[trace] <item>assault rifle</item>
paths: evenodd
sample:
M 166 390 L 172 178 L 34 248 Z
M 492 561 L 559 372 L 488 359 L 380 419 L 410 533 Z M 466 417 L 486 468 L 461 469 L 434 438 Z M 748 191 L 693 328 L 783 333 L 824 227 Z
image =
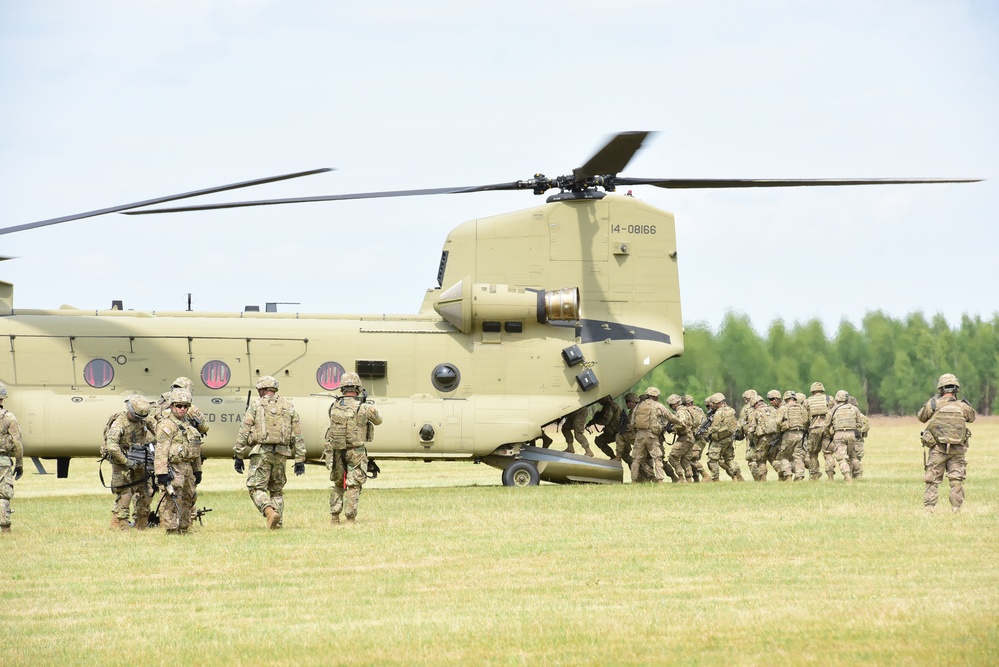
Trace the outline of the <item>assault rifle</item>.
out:
M 707 411 L 705 419 L 695 433 L 695 439 L 701 439 L 705 437 L 713 422 L 716 410 L 714 408 Z
M 208 508 L 203 506 L 201 509 L 195 509 L 193 518 L 197 520 L 201 526 L 204 526 L 203 519 L 202 519 L 205 515 L 213 510 L 213 508 Z

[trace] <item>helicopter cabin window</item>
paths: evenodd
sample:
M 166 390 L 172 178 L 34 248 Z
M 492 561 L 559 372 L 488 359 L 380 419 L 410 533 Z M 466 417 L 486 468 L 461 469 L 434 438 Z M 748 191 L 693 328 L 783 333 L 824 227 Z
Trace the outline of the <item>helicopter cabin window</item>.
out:
M 455 390 L 458 386 L 460 382 L 460 374 L 458 370 L 454 365 L 445 363 L 437 365 L 432 372 L 431 380 L 434 387 L 438 390 L 444 392 L 449 392 Z
M 231 378 L 231 371 L 227 364 L 219 360 L 214 360 L 206 363 L 201 370 L 200 377 L 205 386 L 212 389 L 219 389 L 227 385 Z
M 103 359 L 94 359 L 86 364 L 83 372 L 86 383 L 93 388 L 102 388 L 108 386 L 112 381 L 114 377 L 114 370 L 110 362 Z
M 341 378 L 345 371 L 344 367 L 340 364 L 334 361 L 329 361 L 324 363 L 318 368 L 316 376 L 317 383 L 325 390 L 331 391 L 339 387 Z

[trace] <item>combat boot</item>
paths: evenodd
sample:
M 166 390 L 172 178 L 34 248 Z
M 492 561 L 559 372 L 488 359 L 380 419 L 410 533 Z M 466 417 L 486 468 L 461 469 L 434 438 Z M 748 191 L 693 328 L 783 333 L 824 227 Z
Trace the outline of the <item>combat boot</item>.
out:
M 5 526 L 0 526 L 0 532 L 5 533 L 11 533 L 11 526 L 9 525 L 3 525 Z
M 733 478 L 733 481 L 738 482 L 744 482 L 745 480 L 742 475 L 741 470 L 737 472 Z
M 279 528 L 280 518 L 280 514 L 272 507 L 269 506 L 264 508 L 264 516 L 265 516 L 268 529 L 275 529 Z
M 341 521 L 340 522 L 340 517 L 338 514 L 335 514 L 331 515 L 331 524 L 332 526 L 336 526 L 340 525 Z
M 585 447 L 583 451 L 584 451 L 584 455 L 588 457 L 594 457 L 594 453 L 590 447 Z
M 573 444 L 569 444 L 565 450 L 563 451 L 566 453 L 574 454 L 575 450 Z
M 125 530 L 129 529 L 128 521 L 122 521 L 117 515 L 113 515 L 112 519 L 110 523 L 110 528 L 113 530 Z
M 828 482 L 829 480 L 830 482 L 834 481 L 834 473 L 829 471 L 827 471 Z
M 349 516 L 346 516 L 346 522 L 349 524 L 354 524 L 355 522 L 356 517 L 347 515 Z
M 136 530 L 144 530 L 148 528 L 148 516 L 142 516 L 140 517 L 136 517 L 133 527 Z

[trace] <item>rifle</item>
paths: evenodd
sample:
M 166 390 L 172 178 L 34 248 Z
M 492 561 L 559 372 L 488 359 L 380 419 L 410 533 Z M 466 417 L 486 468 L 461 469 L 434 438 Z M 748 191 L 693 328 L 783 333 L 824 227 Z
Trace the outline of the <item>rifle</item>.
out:
M 201 526 L 205 526 L 204 525 L 202 518 L 209 512 L 213 511 L 213 508 L 208 508 L 203 506 L 203 508 L 195 510 L 194 518 L 198 521 Z
M 704 420 L 695 433 L 695 439 L 703 439 L 712 425 L 716 410 L 712 409 L 707 412 Z
M 781 440 L 782 440 L 782 434 L 778 432 L 775 436 L 773 440 L 769 442 L 765 454 L 767 460 L 771 459 L 771 455 L 775 449 L 779 452 Z

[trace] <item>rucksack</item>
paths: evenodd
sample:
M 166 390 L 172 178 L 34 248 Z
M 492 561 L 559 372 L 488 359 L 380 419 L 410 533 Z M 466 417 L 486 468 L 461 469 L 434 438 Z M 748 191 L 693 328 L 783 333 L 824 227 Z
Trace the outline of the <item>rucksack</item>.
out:
M 292 441 L 290 407 L 284 399 L 271 396 L 262 398 L 258 401 L 255 419 L 255 425 L 258 437 L 256 441 L 260 444 L 287 445 Z

